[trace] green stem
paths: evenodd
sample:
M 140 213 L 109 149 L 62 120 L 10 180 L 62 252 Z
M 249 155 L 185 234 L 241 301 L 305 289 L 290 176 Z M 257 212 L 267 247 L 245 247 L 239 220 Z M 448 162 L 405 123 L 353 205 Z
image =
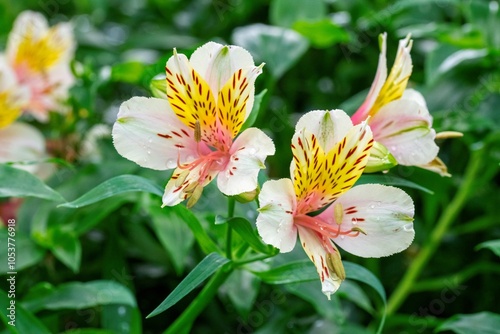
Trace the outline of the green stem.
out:
M 202 312 L 209 302 L 213 299 L 219 288 L 224 282 L 233 270 L 226 270 L 225 268 L 221 268 L 209 281 L 199 294 L 176 320 L 163 334 L 173 334 L 188 333 L 190 330 L 197 316 Z
M 429 239 L 424 245 L 412 263 L 409 269 L 405 274 L 388 301 L 387 311 L 387 315 L 391 315 L 395 313 L 411 292 L 413 285 L 423 269 L 438 247 L 445 233 L 458 215 L 465 203 L 472 189 L 475 184 L 475 180 L 480 170 L 484 153 L 486 151 L 484 147 L 473 152 L 468 163 L 463 182 L 455 196 L 451 202 L 444 211 L 431 234 Z
M 227 225 L 226 244 L 226 256 L 230 261 L 232 258 L 232 229 L 231 224 L 225 224 Z M 232 197 L 228 197 L 228 213 L 227 218 L 229 219 L 233 217 L 234 215 L 235 203 L 235 199 Z

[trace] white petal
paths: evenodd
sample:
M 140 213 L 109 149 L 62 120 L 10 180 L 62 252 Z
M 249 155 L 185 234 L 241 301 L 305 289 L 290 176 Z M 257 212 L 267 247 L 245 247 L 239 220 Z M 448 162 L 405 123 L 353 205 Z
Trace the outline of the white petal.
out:
M 420 105 L 426 110 L 428 110 L 427 105 L 425 99 L 421 93 L 413 89 L 406 89 L 403 93 L 401 99 L 410 100 L 417 102 Z
M 45 141 L 43 135 L 35 128 L 27 124 L 21 123 L 14 123 L 4 128 L 0 129 L 0 163 L 11 162 L 29 162 L 38 161 L 45 158 L 46 154 L 45 147 Z M 34 173 L 38 169 L 39 165 L 20 164 L 15 167 Z
M 112 133 L 114 145 L 118 152 L 124 157 L 144 167 L 159 170 L 176 168 L 178 159 L 181 163 L 193 160 L 198 155 L 193 131 L 182 123 L 172 111 L 168 101 L 162 99 L 139 97 L 135 97 L 121 104 Z
M 375 77 L 368 94 L 365 100 L 359 109 L 355 113 L 352 117 L 353 124 L 358 124 L 366 119 L 379 93 L 387 78 L 387 70 L 386 47 L 386 43 L 387 35 L 388 34 L 384 33 L 380 35 L 381 40 L 380 43 L 380 53 L 379 58 L 378 65 Z
M 275 147 L 273 142 L 262 130 L 255 128 L 248 128 L 236 139 L 231 148 L 231 157 L 225 170 L 221 171 L 217 178 L 218 186 L 222 193 L 230 196 L 239 194 L 254 190 L 258 187 L 257 178 L 260 169 L 266 168 L 264 163 L 267 156 L 275 154 Z
M 344 231 L 353 228 L 358 228 L 367 234 L 360 233 L 356 236 L 342 236 L 332 239 L 336 244 L 348 252 L 361 257 L 379 257 L 388 256 L 405 250 L 413 241 L 415 233 L 413 226 L 414 207 L 412 199 L 403 191 L 394 187 L 376 184 L 358 185 L 349 190 L 338 198 L 329 208 L 319 215 L 323 219 L 331 221 L 335 214 L 335 206 L 340 205 L 343 210 L 341 230 Z
M 335 246 L 328 240 L 330 244 L 332 252 L 328 252 L 323 245 L 322 241 L 317 233 L 306 228 L 299 226 L 298 231 L 301 244 L 306 253 L 314 264 L 318 273 L 322 286 L 322 291 L 330 300 L 330 295 L 336 292 L 340 286 L 341 282 L 345 279 L 345 274 L 339 253 Z M 336 265 L 335 269 L 333 261 L 334 261 Z
M 238 69 L 248 70 L 255 67 L 253 59 L 249 52 L 242 48 L 237 46 L 225 46 L 221 44 L 213 42 L 208 42 L 196 50 L 191 56 L 190 61 L 192 66 L 207 82 L 216 96 L 224 85 Z
M 297 229 L 293 222 L 293 213 L 295 209 L 296 203 L 295 195 L 293 185 L 290 179 L 282 179 L 278 180 L 273 180 L 265 182 L 259 195 L 259 200 L 260 206 L 256 224 L 258 232 L 263 241 L 276 247 L 283 253 L 291 251 L 295 246 L 297 235 Z
M 303 130 L 304 128 L 315 135 L 318 139 L 321 146 L 326 153 L 331 150 L 337 142 L 344 138 L 353 125 L 349 116 L 342 110 L 337 109 L 328 111 L 320 110 L 311 111 L 302 116 L 297 122 L 295 130 L 297 132 Z
M 431 128 L 432 123 L 432 119 L 427 109 L 423 106 L 413 100 L 400 99 L 389 103 L 381 108 L 379 112 L 371 119 L 370 124 L 375 140 L 386 146 L 396 159 L 399 164 L 404 165 L 423 165 L 428 163 L 436 157 L 439 149 L 434 141 L 435 137 L 435 130 Z

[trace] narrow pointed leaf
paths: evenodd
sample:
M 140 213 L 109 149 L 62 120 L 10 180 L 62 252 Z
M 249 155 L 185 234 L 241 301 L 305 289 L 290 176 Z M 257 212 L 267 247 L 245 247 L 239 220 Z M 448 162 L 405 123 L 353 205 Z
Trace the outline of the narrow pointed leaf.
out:
M 163 190 L 155 184 L 149 180 L 135 175 L 121 175 L 106 181 L 94 188 L 74 201 L 63 204 L 59 207 L 77 208 L 89 205 L 120 194 L 131 192 L 145 192 L 154 194 L 159 196 L 163 196 Z
M 60 202 L 65 200 L 60 194 L 45 184 L 39 179 L 37 177 L 26 171 L 9 166 L 10 165 L 0 164 L 0 198 L 5 197 L 35 197 Z
M 480 244 L 475 247 L 475 249 L 476 251 L 484 248 L 489 249 L 495 254 L 500 257 L 500 239 L 495 239 L 497 240 L 492 240 L 480 243 Z
M 255 251 L 267 254 L 272 254 L 275 252 L 275 248 L 269 245 L 264 244 L 259 237 L 249 221 L 244 218 L 240 217 L 235 217 L 228 220 L 227 223 L 231 225 L 235 232 L 236 231 Z
M 435 330 L 435 332 L 451 331 L 458 334 L 493 334 L 498 333 L 498 329 L 500 328 L 500 315 L 490 312 L 479 312 L 481 313 L 469 314 L 458 314 L 450 318 Z
M 209 277 L 222 266 L 230 261 L 216 253 L 211 253 L 204 258 L 181 282 L 167 297 L 160 305 L 146 317 L 149 318 L 159 314 L 170 308 Z

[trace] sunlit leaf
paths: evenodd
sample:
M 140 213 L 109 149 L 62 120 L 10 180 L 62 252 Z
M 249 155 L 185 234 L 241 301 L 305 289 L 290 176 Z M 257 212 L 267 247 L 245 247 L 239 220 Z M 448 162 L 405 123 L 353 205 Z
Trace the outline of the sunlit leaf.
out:
M 230 262 L 229 260 L 216 253 L 211 253 L 204 258 L 181 282 L 167 297 L 160 305 L 147 316 L 148 319 L 165 311 L 174 305 L 186 295 L 198 286 L 205 280 L 213 274 L 216 270 L 220 268 L 225 264 Z
M 447 320 L 437 328 L 435 332 L 451 331 L 458 334 L 497 334 L 500 327 L 500 315 L 490 312 L 479 312 L 481 313 L 469 314 L 459 314 L 452 317 Z
M 135 61 L 130 61 L 132 62 L 128 62 L 114 65 L 111 69 L 111 79 L 114 81 L 118 81 L 130 83 L 134 84 L 139 83 L 142 77 L 146 67 L 143 63 Z
M 262 24 L 253 24 L 253 25 L 237 28 L 235 29 L 232 37 L 235 44 L 239 45 L 247 49 L 256 59 L 256 61 L 263 61 L 266 63 L 265 70 L 270 72 L 276 80 L 280 78 L 289 68 L 295 64 L 298 60 L 307 50 L 309 46 L 308 40 L 297 32 L 290 29 L 273 26 L 269 26 Z
M 498 256 L 500 256 L 500 239 L 495 239 L 497 240 L 492 240 L 481 243 L 475 247 L 475 250 L 485 249 L 483 248 L 489 249 L 495 254 Z
M 4 164 L 0 164 L 0 198 L 5 197 L 36 197 L 59 202 L 65 199 L 57 192 L 45 184 L 39 179 L 37 177 L 26 171 L 15 168 Z
M 32 312 L 37 312 L 41 310 L 80 309 L 92 307 L 100 305 L 117 304 L 128 305 L 132 307 L 136 307 L 136 302 L 134 296 L 129 289 L 114 281 L 98 280 L 84 283 L 78 282 L 65 283 L 55 287 L 48 283 L 41 283 L 32 288 L 21 302 L 26 309 Z
M 304 36 L 308 38 L 312 45 L 319 48 L 325 48 L 330 47 L 338 43 L 345 43 L 349 41 L 349 36 L 345 29 L 338 26 L 329 19 L 326 19 L 318 21 L 313 22 L 303 21 L 298 21 L 293 25 L 293 29 L 299 32 Z
M 78 208 L 118 195 L 129 192 L 146 192 L 161 196 L 163 195 L 163 190 L 155 184 L 149 180 L 135 175 L 120 175 L 104 182 L 91 190 L 74 201 L 62 204 L 60 207 Z
M 272 0 L 270 7 L 270 22 L 274 25 L 286 27 L 292 27 L 293 24 L 298 21 L 316 21 L 325 17 L 327 12 L 326 3 L 322 0 Z

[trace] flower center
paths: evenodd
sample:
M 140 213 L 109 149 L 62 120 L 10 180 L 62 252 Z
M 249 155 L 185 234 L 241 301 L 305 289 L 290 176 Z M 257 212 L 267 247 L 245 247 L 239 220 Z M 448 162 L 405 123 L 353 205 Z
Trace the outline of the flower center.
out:
M 318 233 L 324 238 L 333 239 L 339 237 L 344 238 L 345 236 L 354 237 L 358 236 L 361 233 L 366 234 L 361 228 L 357 226 L 345 228 L 342 223 L 342 219 L 338 219 L 339 217 L 336 211 L 334 219 L 335 225 L 327 223 L 323 220 L 318 218 L 318 216 L 314 217 L 309 216 L 305 214 L 302 214 L 295 216 L 294 223 L 301 226 L 311 229 Z

